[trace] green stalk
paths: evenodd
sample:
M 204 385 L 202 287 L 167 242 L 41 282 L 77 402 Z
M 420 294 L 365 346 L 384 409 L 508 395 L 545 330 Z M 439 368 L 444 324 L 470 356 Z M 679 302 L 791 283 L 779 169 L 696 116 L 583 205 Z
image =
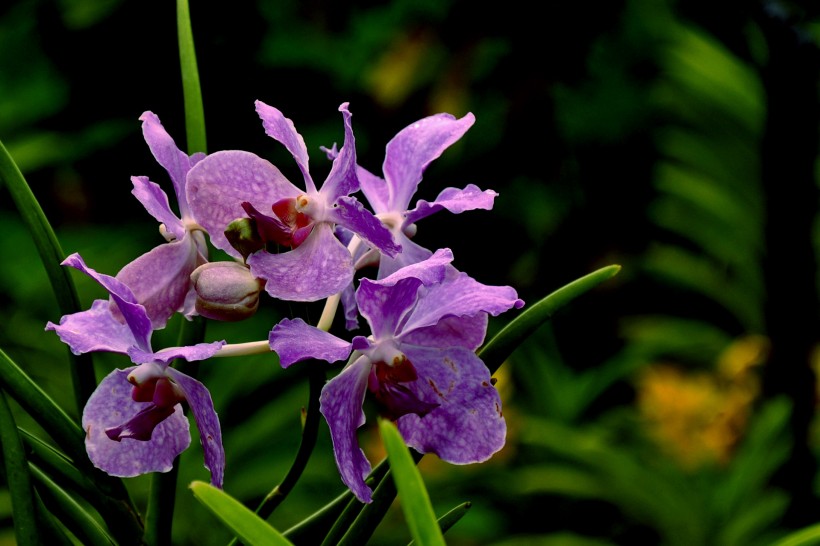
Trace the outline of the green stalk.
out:
M 190 16 L 188 0 L 177 0 L 177 17 L 178 39 L 181 69 L 186 126 L 187 146 L 188 154 L 207 151 L 204 112 L 203 104 Z
M 22 546 L 37 545 L 41 543 L 37 522 L 37 517 L 34 502 L 34 492 L 29 468 L 13 416 L 4 392 L 0 389 L 0 445 L 2 452 L 7 484 L 11 497 L 16 543 Z
M 80 302 L 73 282 L 67 269 L 60 265 L 65 256 L 57 238 L 42 209 L 21 172 L 3 144 L 0 141 L 0 179 L 3 179 L 18 210 L 31 235 L 56 297 L 60 311 L 64 315 L 75 313 L 80 310 Z M 77 409 L 79 413 L 96 387 L 96 380 L 91 355 L 70 355 L 70 370 Z

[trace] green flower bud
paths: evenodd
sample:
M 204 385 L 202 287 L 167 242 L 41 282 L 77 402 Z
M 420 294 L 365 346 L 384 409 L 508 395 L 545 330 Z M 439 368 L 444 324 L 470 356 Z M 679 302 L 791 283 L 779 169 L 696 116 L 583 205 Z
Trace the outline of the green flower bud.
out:
M 226 262 L 212 262 L 201 265 L 193 271 L 190 278 L 197 295 L 195 306 L 198 313 L 207 318 L 224 321 L 238 321 L 251 317 L 257 311 L 259 300 L 259 294 L 263 287 L 263 282 L 252 275 L 248 267 L 236 262 Z
M 237 250 L 245 260 L 251 254 L 265 247 L 265 242 L 260 236 L 258 232 L 256 221 L 251 218 L 237 218 L 226 226 L 224 233 L 231 246 Z

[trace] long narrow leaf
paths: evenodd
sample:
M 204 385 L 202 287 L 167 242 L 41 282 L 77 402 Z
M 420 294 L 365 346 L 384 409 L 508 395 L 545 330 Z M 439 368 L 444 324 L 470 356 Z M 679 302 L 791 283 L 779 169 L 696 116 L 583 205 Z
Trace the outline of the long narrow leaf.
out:
M 201 90 L 191 24 L 188 0 L 177 0 L 177 16 L 178 38 L 183 89 L 184 105 L 186 121 L 187 150 L 190 155 L 196 152 L 207 152 L 204 113 Z
M 820 543 L 820 523 L 818 523 L 795 531 L 782 538 L 771 546 L 812 546 Z
M 58 305 L 63 316 L 80 310 L 80 302 L 75 288 L 68 271 L 60 265 L 65 256 L 53 230 L 24 177 L 1 141 L 0 144 L 0 178 L 4 181 L 17 208 L 30 233 L 57 299 Z M 90 355 L 71 355 L 71 373 L 75 398 L 78 410 L 82 409 L 96 386 L 96 380 Z
M 245 543 L 252 546 L 278 546 L 293 545 L 284 536 L 240 502 L 223 491 L 207 483 L 199 481 L 193 481 L 190 486 L 194 496 Z
M 95 546 L 111 546 L 116 544 L 115 540 L 111 538 L 98 522 L 65 491 L 61 488 L 42 471 L 34 465 L 30 466 L 32 474 L 38 484 L 38 492 L 51 513 L 55 515 L 84 545 Z
M 385 419 L 379 419 L 379 428 L 391 467 L 391 471 L 400 497 L 402 509 L 415 543 L 421 546 L 444 546 L 445 542 L 430 501 L 429 495 L 416 465 L 395 424 Z
M 4 392 L 0 389 L 0 446 L 2 450 L 6 479 L 11 496 L 15 533 L 17 544 L 24 546 L 40 544 L 35 507 L 33 502 L 34 494 L 31 478 L 22 443 L 18 434 L 16 425 Z
M 479 350 L 478 355 L 485 363 L 491 372 L 495 372 L 520 344 L 540 326 L 548 320 L 560 309 L 575 299 L 617 274 L 622 268 L 618 265 L 612 265 L 600 269 L 576 280 L 555 291 L 528 308 L 520 315 L 506 326 L 486 344 Z

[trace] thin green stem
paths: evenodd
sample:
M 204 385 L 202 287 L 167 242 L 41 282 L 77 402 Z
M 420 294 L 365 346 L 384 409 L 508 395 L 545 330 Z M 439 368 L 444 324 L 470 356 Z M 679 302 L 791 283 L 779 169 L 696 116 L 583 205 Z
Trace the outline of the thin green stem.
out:
M 32 238 L 57 300 L 60 311 L 64 316 L 80 311 L 80 302 L 73 282 L 67 269 L 60 265 L 65 256 L 58 240 L 42 209 L 23 175 L 1 141 L 0 144 L 0 179 L 4 180 L 12 198 Z M 70 370 L 77 409 L 81 411 L 96 386 L 96 380 L 91 355 L 70 355 Z
M 192 29 L 188 0 L 177 0 L 177 19 L 178 39 L 186 124 L 187 148 L 189 154 L 207 151 L 204 110 Z

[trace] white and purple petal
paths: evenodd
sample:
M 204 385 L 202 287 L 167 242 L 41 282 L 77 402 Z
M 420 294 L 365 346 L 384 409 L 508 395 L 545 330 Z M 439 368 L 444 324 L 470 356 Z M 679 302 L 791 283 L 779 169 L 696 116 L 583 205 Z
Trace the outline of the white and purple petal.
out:
M 389 188 L 386 181 L 382 178 L 359 166 L 357 168 L 357 177 L 359 181 L 360 188 L 376 214 L 383 213 L 392 212 L 389 206 L 389 198 L 390 200 Z
M 485 210 L 491 210 L 494 204 L 494 199 L 498 196 L 497 192 L 490 190 L 483 191 L 477 186 L 470 184 L 463 189 L 451 188 L 444 189 L 432 203 L 422 200 L 417 201 L 415 209 L 408 211 L 405 220 L 405 225 L 409 225 L 436 212 L 446 209 L 452 213 L 457 214 L 470 210 L 480 209 Z
M 166 348 L 150 354 L 152 355 L 151 360 L 167 364 L 177 358 L 181 358 L 189 362 L 204 360 L 213 356 L 227 343 L 223 340 L 220 341 L 199 343 L 191 346 Z M 129 354 L 135 354 L 130 351 Z
M 286 368 L 296 362 L 308 359 L 318 359 L 331 363 L 341 360 L 347 359 L 351 351 L 351 344 L 329 333 L 309 325 L 301 319 L 284 319 L 273 328 L 269 334 L 270 349 L 278 354 L 281 365 Z
M 365 423 L 365 415 L 362 408 L 371 366 L 370 360 L 366 357 L 362 356 L 348 366 L 338 375 L 330 380 L 323 388 L 320 397 L 320 410 L 329 426 L 336 461 L 342 480 L 360 501 L 367 503 L 371 502 L 372 490 L 364 483 L 371 466 L 358 442 L 356 430 Z
M 293 301 L 316 301 L 340 292 L 353 281 L 354 272 L 352 258 L 348 250 L 334 235 L 331 226 L 326 223 L 318 223 L 303 243 L 293 250 L 278 254 L 259 251 L 249 256 L 247 262 L 254 276 L 266 281 L 265 289 L 272 297 Z
M 475 118 L 469 113 L 458 120 L 450 114 L 438 114 L 424 118 L 404 128 L 387 144 L 383 172 L 390 189 L 389 210 L 403 212 L 408 209 L 411 198 L 415 193 L 424 171 L 430 162 L 439 157 L 444 150 L 461 138 L 466 131 L 473 125 Z
M 83 411 L 82 426 L 86 433 L 86 448 L 92 464 L 111 475 L 121 477 L 131 477 L 151 472 L 166 472 L 171 470 L 175 458 L 190 445 L 189 423 L 180 405 L 176 405 L 174 413 L 157 425 L 152 432 L 151 439 L 146 442 L 125 437 L 120 441 L 111 440 L 104 431 L 123 424 L 145 408 L 151 406 L 150 402 L 134 402 L 131 397 L 133 385 L 126 379 L 133 367 L 122 370 L 115 370 L 104 378 L 90 397 Z
M 483 312 L 474 315 L 466 316 L 450 316 L 442 318 L 435 325 L 422 328 L 415 329 L 400 337 L 401 342 L 420 346 L 442 348 L 458 346 L 475 351 L 483 343 L 486 333 L 488 322 L 488 314 Z
M 241 257 L 240 253 L 233 248 L 225 236 L 224 231 L 228 224 L 238 218 L 246 218 L 248 215 L 242 207 L 242 202 L 249 202 L 256 209 L 265 214 L 269 214 L 272 204 L 282 199 L 295 197 L 303 192 L 286 179 L 278 169 L 267 161 L 249 152 L 234 150 L 213 153 L 195 165 L 188 174 L 187 185 L 187 199 L 192 212 L 198 223 L 206 229 L 214 246 L 237 258 Z
M 179 387 L 185 397 L 194 416 L 203 449 L 205 467 L 211 472 L 211 483 L 214 487 L 222 488 L 225 468 L 225 455 L 219 421 L 209 392 L 203 384 L 173 368 L 168 367 L 165 374 Z
M 407 265 L 389 275 L 374 282 L 383 286 L 391 286 L 396 284 L 400 280 L 406 278 L 417 278 L 426 286 L 442 282 L 445 278 L 449 265 L 454 259 L 452 252 L 448 247 L 443 249 L 438 249 L 435 253 L 431 253 L 430 257 Z
M 467 464 L 485 461 L 504 446 L 506 434 L 506 424 L 502 413 L 500 397 L 492 384 L 489 372 L 484 364 L 471 350 L 456 347 L 445 350 L 403 346 L 402 349 L 415 367 L 420 379 L 406 386 L 421 400 L 439 405 L 423 417 L 411 413 L 400 417 L 396 423 L 407 445 L 422 453 L 434 453 L 443 460 L 456 464 Z

